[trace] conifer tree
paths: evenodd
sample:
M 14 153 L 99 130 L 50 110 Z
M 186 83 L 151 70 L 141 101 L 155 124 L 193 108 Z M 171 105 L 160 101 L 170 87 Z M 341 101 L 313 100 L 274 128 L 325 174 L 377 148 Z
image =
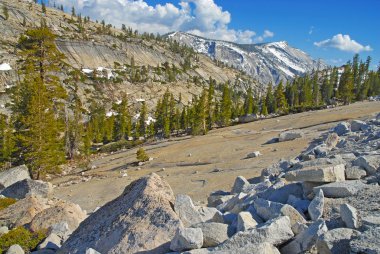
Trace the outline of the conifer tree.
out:
M 313 106 L 319 106 L 321 103 L 321 94 L 318 82 L 318 72 L 316 72 L 313 77 L 312 82 L 312 96 Z
M 266 105 L 266 107 L 269 113 L 275 113 L 277 109 L 275 99 L 273 92 L 273 87 L 272 83 L 270 83 L 267 88 L 267 92 L 265 101 Z
M 244 114 L 247 115 L 252 114 L 254 110 L 254 101 L 252 89 L 250 86 L 249 89 L 248 89 L 244 103 Z
M 55 36 L 47 27 L 43 27 L 26 31 L 25 36 L 21 36 L 17 47 L 21 50 L 20 56 L 23 60 L 21 69 L 24 79 L 15 88 L 12 96 L 13 104 L 13 110 L 15 117 L 15 127 L 19 144 L 19 153 L 23 161 L 27 163 L 34 177 L 38 179 L 44 176 L 46 173 L 58 171 L 58 165 L 64 161 L 64 155 L 63 142 L 61 136 L 63 132 L 63 125 L 61 120 L 57 118 L 58 112 L 62 107 L 59 103 L 60 99 L 65 98 L 66 94 L 60 83 L 59 78 L 53 74 L 61 69 L 63 56 L 57 49 L 54 41 Z
M 47 13 L 46 8 L 46 6 L 43 0 L 41 3 L 42 13 L 45 14 Z
M 265 97 L 262 102 L 262 104 L 261 113 L 260 111 L 261 115 L 266 116 L 268 115 L 268 110 L 266 104 L 267 106 L 266 99 Z
M 139 123 L 139 132 L 141 136 L 145 137 L 147 130 L 147 126 L 146 122 L 147 118 L 147 109 L 145 101 L 143 102 L 142 103 L 140 112 Z
M 15 143 L 12 126 L 11 125 L 11 121 L 4 115 L 0 115 L 0 165 L 4 167 L 5 166 L 11 166 L 12 162 L 12 156 L 15 151 Z
M 288 107 L 285 95 L 282 81 L 280 81 L 280 82 L 276 88 L 275 93 L 275 97 L 276 107 L 277 111 L 282 113 L 286 113 L 288 109 Z
M 207 128 L 210 130 L 215 121 L 214 108 L 214 104 L 215 88 L 214 81 L 210 76 L 209 84 L 207 102 Z
M 340 79 L 338 90 L 338 92 L 339 98 L 343 100 L 344 104 L 347 105 L 351 102 L 354 96 L 353 94 L 354 86 L 353 74 L 352 73 L 351 67 L 348 63 L 344 68 L 344 71 Z
M 229 126 L 230 124 L 232 113 L 232 103 L 230 91 L 228 84 L 223 85 L 222 100 L 220 104 L 220 121 L 222 126 Z
M 330 101 L 333 95 L 333 91 L 334 89 L 333 85 L 331 81 L 331 76 L 327 75 L 327 72 L 324 76 L 322 83 L 321 89 L 322 97 L 323 102 L 327 105 L 331 104 L 330 103 Z
M 126 138 L 127 135 L 127 137 L 131 137 L 132 122 L 128 107 L 128 100 L 126 96 L 123 96 L 123 98 L 120 104 L 116 106 L 116 114 L 117 112 L 116 121 L 116 136 L 117 140 L 122 140 Z
M 83 149 L 83 133 L 82 114 L 82 110 L 81 103 L 79 99 L 77 99 L 73 108 L 73 117 L 71 118 L 66 109 L 65 126 L 65 137 L 66 143 L 65 145 L 66 155 L 68 159 L 73 159 L 75 155 L 80 153 Z

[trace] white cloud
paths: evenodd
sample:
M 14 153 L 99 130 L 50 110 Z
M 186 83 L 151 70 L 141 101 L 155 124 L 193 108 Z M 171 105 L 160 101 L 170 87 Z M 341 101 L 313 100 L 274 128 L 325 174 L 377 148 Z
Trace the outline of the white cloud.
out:
M 259 36 L 254 39 L 255 42 L 262 42 L 266 39 L 268 38 L 272 38 L 274 35 L 274 33 L 268 30 L 265 30 L 263 34 L 264 35 Z
M 372 49 L 369 45 L 365 46 L 362 45 L 349 37 L 351 36 L 347 35 L 338 34 L 329 39 L 328 39 L 318 42 L 314 42 L 314 45 L 318 47 L 327 47 L 336 48 L 342 51 L 352 52 L 357 53 L 364 51 L 372 51 Z
M 89 16 L 93 19 L 103 20 L 119 27 L 124 24 L 140 31 L 152 33 L 158 33 L 163 34 L 174 31 L 184 31 L 193 33 L 210 38 L 230 41 L 242 43 L 251 43 L 254 41 L 262 41 L 275 35 L 267 29 L 262 36 L 255 38 L 256 32 L 249 30 L 237 30 L 229 28 L 231 20 L 231 14 L 223 9 L 212 0 L 181 0 L 177 6 L 169 3 L 152 6 L 147 3 L 143 0 L 80 0 L 76 1 L 66 0 L 56 0 L 56 4 L 63 4 L 67 10 L 71 10 L 71 6 L 73 2 L 77 13 L 81 13 L 85 16 Z
M 313 34 L 314 30 L 314 26 L 311 26 L 309 30 L 309 35 Z

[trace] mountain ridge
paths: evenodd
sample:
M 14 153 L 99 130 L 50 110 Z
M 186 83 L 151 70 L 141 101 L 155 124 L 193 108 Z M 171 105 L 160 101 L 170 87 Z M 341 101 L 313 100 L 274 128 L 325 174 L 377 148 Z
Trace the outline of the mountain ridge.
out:
M 193 48 L 196 52 L 204 54 L 215 60 L 223 62 L 225 64 L 230 65 L 243 71 L 249 75 L 256 78 L 260 83 L 265 84 L 272 83 L 277 84 L 281 81 L 286 81 L 292 79 L 296 76 L 301 76 L 314 70 L 327 68 L 327 66 L 322 60 L 315 60 L 309 55 L 300 49 L 292 47 L 285 41 L 254 44 L 242 44 L 220 40 L 210 39 L 184 32 L 173 32 L 165 35 L 167 37 L 177 41 L 180 43 Z

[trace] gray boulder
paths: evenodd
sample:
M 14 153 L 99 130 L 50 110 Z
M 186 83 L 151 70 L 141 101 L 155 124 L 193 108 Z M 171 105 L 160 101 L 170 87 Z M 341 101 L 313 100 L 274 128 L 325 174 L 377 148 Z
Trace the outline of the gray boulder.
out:
M 350 123 L 346 122 L 342 122 L 338 124 L 333 130 L 338 136 L 342 136 L 350 132 L 351 128 L 350 127 Z
M 350 241 L 352 238 L 360 235 L 360 232 L 358 231 L 346 228 L 337 228 L 327 232 L 320 236 L 317 242 L 316 247 L 317 245 L 318 254 L 339 254 L 350 253 Z
M 174 237 L 170 245 L 170 249 L 174 251 L 178 251 L 179 252 L 188 250 L 197 249 L 201 248 L 203 244 L 203 234 L 201 229 L 199 228 L 178 228 Z
M 380 166 L 380 155 L 368 155 L 366 156 L 362 156 L 355 160 L 353 163 L 354 166 L 358 166 L 366 170 L 366 171 L 368 175 L 372 175 L 376 173 Z
M 63 245 L 57 253 L 70 253 L 72 254 L 85 253 L 87 248 L 92 248 L 102 253 L 134 253 L 138 252 L 151 253 L 166 253 L 170 251 L 170 243 L 176 233 L 176 230 L 183 225 L 172 208 L 175 200 L 173 193 L 168 183 L 161 178 L 156 174 L 152 173 L 131 183 L 118 198 L 111 201 L 84 220 Z
M 320 189 L 314 198 L 311 202 L 308 208 L 308 212 L 310 216 L 313 221 L 316 221 L 322 217 L 324 209 L 324 195 L 322 189 L 321 191 Z
M 0 172 L 0 190 L 1 190 L 19 181 L 21 181 L 27 179 L 31 179 L 30 176 L 28 168 L 24 165 L 23 165 L 16 167 L 3 171 Z
M 7 250 L 6 254 L 23 254 L 25 253 L 21 246 L 19 245 L 13 245 Z
M 294 196 L 298 198 L 302 198 L 303 194 L 302 184 L 298 183 L 291 183 L 284 186 L 274 190 L 266 199 L 270 201 L 286 204 L 288 200 L 290 195 Z
M 302 182 L 303 181 L 323 183 L 330 182 L 345 181 L 345 164 L 340 164 L 338 165 L 329 165 L 317 167 L 305 168 L 298 170 L 287 172 L 285 175 L 286 180 L 291 181 L 298 181 Z
M 196 224 L 203 222 L 201 216 L 198 211 L 196 207 L 194 205 L 190 197 L 189 196 L 180 194 L 176 197 L 174 205 L 174 209 L 180 219 L 185 227 L 189 227 Z
M 339 141 L 339 136 L 335 133 L 330 133 L 327 137 L 325 141 L 326 147 L 330 150 L 336 147 Z
M 250 183 L 242 176 L 238 176 L 235 180 L 234 184 L 231 191 L 232 194 L 237 194 L 242 192 L 249 187 Z
M 342 204 L 340 207 L 340 214 L 343 221 L 348 228 L 355 229 L 359 228 L 360 225 L 359 224 L 358 211 L 353 207 L 348 204 Z
M 264 224 L 262 224 L 253 229 L 246 231 L 237 233 L 222 244 L 217 248 L 224 250 L 232 250 L 245 247 L 246 246 L 259 244 L 266 243 L 277 246 L 282 244 L 286 242 L 291 239 L 294 235 L 291 229 L 290 220 L 287 216 L 282 216 L 268 221 Z
M 246 158 L 249 159 L 250 158 L 254 158 L 262 156 L 261 152 L 259 151 L 254 151 L 256 152 L 249 153 Z
M 38 245 L 37 249 L 46 249 L 57 250 L 61 247 L 62 239 L 57 235 L 53 233 L 50 234 L 46 237 L 43 242 Z
M 85 254 L 101 254 L 101 253 L 91 248 L 89 248 L 87 249 Z
M 289 243 L 283 247 L 281 249 L 281 253 L 290 253 L 295 254 L 302 253 L 306 251 L 311 249 L 316 243 L 319 237 L 323 234 L 328 231 L 328 230 L 324 221 L 320 219 L 312 224 L 308 228 L 297 235 L 294 240 L 293 240 Z
M 254 220 L 250 212 L 241 212 L 238 214 L 237 221 L 237 231 L 246 231 L 253 228 L 257 226 L 258 223 Z
M 351 123 L 351 130 L 352 132 L 365 131 L 367 128 L 368 130 L 368 124 L 367 126 L 366 122 L 359 120 L 353 120 Z
M 218 246 L 219 245 L 228 239 L 228 224 L 216 223 L 210 222 L 212 223 L 201 223 L 194 226 L 194 227 L 199 228 L 202 230 L 203 234 L 203 247 L 205 248 Z
M 350 242 L 351 253 L 358 253 L 363 254 L 361 253 L 372 254 L 379 254 L 380 252 L 380 227 L 371 227 L 360 235 L 352 239 Z
M 304 133 L 300 130 L 291 130 L 283 132 L 279 135 L 279 142 L 289 141 L 304 137 Z
M 47 182 L 37 180 L 25 179 L 23 180 L 15 183 L 9 186 L 2 191 L 1 194 L 2 195 L 6 197 L 17 199 L 22 199 L 26 197 L 27 196 L 39 196 L 43 198 L 48 198 L 51 196 L 53 189 L 52 184 Z
M 202 207 L 204 206 L 198 207 L 197 206 L 195 207 L 201 218 L 201 221 L 204 222 L 219 222 L 223 220 L 222 213 L 221 215 L 220 211 L 213 207 Z
M 356 180 L 353 181 L 337 182 L 323 185 L 319 186 L 313 188 L 314 193 L 316 194 L 320 191 L 318 190 L 323 190 L 324 196 L 330 198 L 342 198 L 351 196 L 355 195 L 355 194 L 366 186 L 363 182 Z
M 226 212 L 230 211 L 236 206 L 242 202 L 243 200 L 247 195 L 248 194 L 242 193 L 238 193 L 240 194 L 236 194 L 235 196 L 224 203 L 217 206 L 217 209 L 222 212 Z
M 367 174 L 367 172 L 359 167 L 358 166 L 354 166 L 352 167 L 346 168 L 345 172 L 347 181 L 348 180 L 358 180 L 366 176 Z

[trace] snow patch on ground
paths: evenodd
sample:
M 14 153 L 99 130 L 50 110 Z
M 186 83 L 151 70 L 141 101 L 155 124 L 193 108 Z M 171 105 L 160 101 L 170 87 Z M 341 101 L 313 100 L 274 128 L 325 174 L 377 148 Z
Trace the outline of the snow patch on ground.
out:
M 0 65 L 0 71 L 7 71 L 12 70 L 11 66 L 7 63 L 3 63 L 1 64 Z

